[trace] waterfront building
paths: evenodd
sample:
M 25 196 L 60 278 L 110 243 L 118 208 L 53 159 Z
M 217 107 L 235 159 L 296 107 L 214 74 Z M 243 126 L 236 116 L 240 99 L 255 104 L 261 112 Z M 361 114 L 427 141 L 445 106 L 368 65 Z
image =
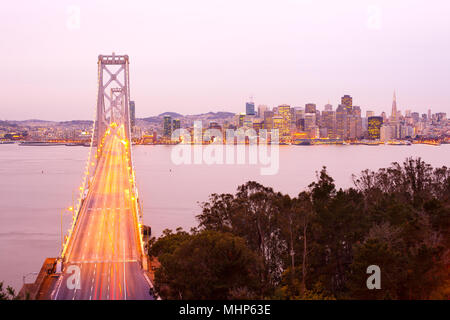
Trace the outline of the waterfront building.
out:
M 268 130 L 271 130 L 273 127 L 273 118 L 274 114 L 273 111 L 265 111 L 264 114 L 264 128 Z
M 283 130 L 283 121 L 284 123 L 283 117 L 279 115 L 276 115 L 272 117 L 273 123 L 273 128 L 271 129 L 278 129 L 279 131 L 279 135 L 281 135 Z
M 368 117 L 368 133 L 369 139 L 375 140 L 379 140 L 380 138 L 380 131 L 383 124 L 383 118 L 380 116 L 370 116 L 372 117 Z
M 163 119 L 163 136 L 167 138 L 170 138 L 172 134 L 172 120 L 171 116 L 167 115 L 165 115 Z
M 179 129 L 181 128 L 181 124 L 179 119 L 173 119 L 172 124 L 172 131 L 176 131 L 174 130 Z
M 348 119 L 348 114 L 347 107 L 342 104 L 340 104 L 336 110 L 336 137 L 339 139 L 347 139 L 348 137 L 348 125 L 347 123 Z
M 290 136 L 291 117 L 290 106 L 286 104 L 285 104 L 278 106 L 278 113 L 282 118 L 282 126 L 280 135 L 285 136 Z
M 333 139 L 336 137 L 336 112 L 331 110 L 327 110 L 322 112 L 321 123 L 321 127 L 327 129 L 327 134 L 328 138 Z
M 304 130 L 307 131 L 308 131 L 316 127 L 316 114 L 314 113 L 305 113 L 304 118 Z

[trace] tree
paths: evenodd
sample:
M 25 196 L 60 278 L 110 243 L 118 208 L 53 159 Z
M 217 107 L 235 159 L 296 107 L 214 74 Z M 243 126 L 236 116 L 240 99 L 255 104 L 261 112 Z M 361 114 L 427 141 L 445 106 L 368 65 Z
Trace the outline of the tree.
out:
M 157 256 L 162 266 L 155 272 L 155 287 L 163 299 L 215 299 L 254 298 L 258 288 L 258 282 L 257 275 L 261 266 L 260 260 L 246 245 L 244 239 L 231 234 L 215 231 L 206 230 L 193 234 L 184 233 L 180 235 L 168 233 L 157 240 L 154 245 L 159 248 Z M 185 240 L 178 241 L 180 237 Z M 165 244 L 161 245 L 157 242 Z
M 196 216 L 200 223 L 199 227 L 203 230 L 228 231 L 237 236 L 244 238 L 249 248 L 257 253 L 263 262 L 264 268 L 260 270 L 260 280 L 262 285 L 260 295 L 265 296 L 270 295 L 279 283 L 284 269 L 284 258 L 287 251 L 287 244 L 285 239 L 281 236 L 279 197 L 271 188 L 265 187 L 258 183 L 250 180 L 246 184 L 239 186 L 235 196 L 227 194 L 219 195 L 213 194 L 209 201 L 202 204 L 202 214 Z
M 4 283 L 2 282 L 0 282 L 0 300 L 16 300 L 20 298 L 16 295 L 16 294 L 14 289 L 10 286 L 7 286 L 5 291 L 4 287 L 3 289 Z

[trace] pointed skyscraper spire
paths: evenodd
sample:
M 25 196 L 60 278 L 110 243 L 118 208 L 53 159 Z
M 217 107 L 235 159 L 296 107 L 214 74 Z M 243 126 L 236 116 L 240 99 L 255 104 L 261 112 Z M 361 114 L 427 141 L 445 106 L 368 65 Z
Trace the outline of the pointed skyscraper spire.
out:
M 394 89 L 393 100 L 392 106 L 391 121 L 393 122 L 397 122 L 397 111 L 396 98 L 396 94 Z

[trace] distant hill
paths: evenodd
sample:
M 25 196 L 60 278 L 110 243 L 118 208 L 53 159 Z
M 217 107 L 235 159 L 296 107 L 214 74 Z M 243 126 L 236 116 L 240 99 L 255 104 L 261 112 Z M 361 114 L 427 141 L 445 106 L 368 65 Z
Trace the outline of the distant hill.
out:
M 58 123 L 61 125 L 92 125 L 93 123 L 93 121 L 91 120 L 73 120 L 69 121 L 62 121 Z
M 219 119 L 232 117 L 236 114 L 235 113 L 227 112 L 209 112 L 205 114 L 195 115 L 198 116 L 206 116 L 211 119 Z
M 159 113 L 158 117 L 171 116 L 173 118 L 179 118 L 183 117 L 183 115 L 175 112 L 165 112 L 160 114 Z
M 175 119 L 180 119 L 185 117 L 188 118 L 193 118 L 214 119 L 221 119 L 233 117 L 236 113 L 228 112 L 224 112 L 220 111 L 222 112 L 211 112 L 199 114 L 191 115 L 183 115 L 178 113 L 172 112 L 166 112 L 162 113 L 157 116 L 153 116 L 139 119 L 149 122 L 160 122 L 163 117 L 168 115 Z
M 173 119 L 192 118 L 206 119 L 210 120 L 219 119 L 223 119 L 233 117 L 236 113 L 221 111 L 217 112 L 211 112 L 192 115 L 183 115 L 179 113 L 173 112 L 165 112 L 160 114 L 156 116 L 152 116 L 144 118 L 140 118 L 137 120 L 156 123 L 160 123 L 162 118 L 167 115 L 172 117 Z M 71 126 L 75 126 L 92 125 L 94 121 L 90 120 L 81 120 L 59 121 L 52 121 L 36 119 L 30 119 L 28 120 L 8 120 L 6 121 L 0 120 L 0 125 L 7 126 L 35 126 L 54 125 Z

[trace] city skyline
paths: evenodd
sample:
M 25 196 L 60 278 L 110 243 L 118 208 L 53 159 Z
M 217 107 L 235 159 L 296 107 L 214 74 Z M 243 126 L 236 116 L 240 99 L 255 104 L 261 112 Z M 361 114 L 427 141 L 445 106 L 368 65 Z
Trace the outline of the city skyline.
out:
M 253 94 L 256 104 L 262 103 L 273 106 L 285 103 L 295 106 L 314 101 L 319 107 L 330 101 L 338 101 L 342 94 L 347 92 L 358 98 L 358 103 L 363 109 L 378 112 L 390 110 L 392 91 L 397 90 L 399 109 L 412 109 L 424 114 L 429 109 L 446 112 L 450 105 L 450 93 L 446 87 L 450 81 L 449 44 L 442 40 L 449 37 L 450 22 L 447 18 L 450 6 L 446 1 L 433 6 L 423 1 L 375 1 L 348 1 L 345 6 L 337 2 L 287 1 L 277 2 L 256 1 L 236 2 L 195 1 L 195 5 L 188 3 L 135 3 L 125 8 L 111 5 L 104 8 L 94 3 L 82 1 L 75 5 L 69 2 L 51 2 L 29 3 L 25 6 L 15 3 L 7 3 L 0 14 L 4 38 L 3 45 L 8 61 L 0 79 L 3 90 L 0 120 L 46 119 L 50 120 L 93 119 L 92 107 L 95 103 L 96 73 L 87 67 L 99 52 L 126 53 L 133 57 L 130 61 L 130 73 L 133 79 L 131 97 L 139 103 L 137 118 L 169 111 L 175 111 L 185 114 L 195 114 L 218 110 L 241 112 L 243 101 Z M 120 12 L 124 22 L 117 31 L 99 36 L 98 31 Z
M 253 97 L 242 100 L 240 108 L 236 111 L 224 108 L 220 109 L 211 109 L 195 113 L 183 113 L 179 110 L 174 108 L 172 109 L 163 110 L 157 113 L 141 114 L 138 111 L 141 106 L 135 107 L 135 100 L 131 101 L 133 113 L 136 119 L 144 119 L 150 117 L 154 117 L 162 115 L 166 113 L 177 113 L 184 116 L 190 116 L 221 112 L 240 114 L 246 114 L 246 108 L 249 103 L 253 103 L 254 107 L 254 115 L 258 115 L 258 107 L 265 107 L 268 111 L 283 105 L 287 105 L 291 108 L 301 108 L 305 109 L 309 105 L 314 105 L 318 111 L 335 111 L 341 103 L 340 101 L 332 102 L 334 101 L 329 100 L 322 105 L 316 103 L 312 101 L 297 104 L 287 103 L 277 103 L 272 106 L 262 102 L 255 102 Z M 80 118 L 55 119 L 36 117 L 26 117 L 19 119 L 4 119 L 0 118 L 0 121 L 31 121 L 33 120 L 55 122 L 78 121 L 93 121 L 93 119 L 88 118 L 84 119 Z M 433 108 L 421 109 L 398 106 L 397 101 L 397 91 L 393 91 L 396 101 L 396 109 L 402 114 L 407 111 L 414 112 L 418 112 L 420 115 L 427 114 L 431 111 L 433 113 L 447 113 L 447 110 L 441 110 Z M 375 115 L 380 115 L 385 112 L 389 116 L 392 112 L 392 92 L 391 97 L 390 105 L 384 109 L 365 107 L 355 103 L 354 106 L 360 107 L 362 112 L 361 114 L 363 118 L 369 111 Z M 352 99 L 354 96 L 350 94 L 343 94 L 337 99 L 340 100 L 344 96 L 350 96 Z

